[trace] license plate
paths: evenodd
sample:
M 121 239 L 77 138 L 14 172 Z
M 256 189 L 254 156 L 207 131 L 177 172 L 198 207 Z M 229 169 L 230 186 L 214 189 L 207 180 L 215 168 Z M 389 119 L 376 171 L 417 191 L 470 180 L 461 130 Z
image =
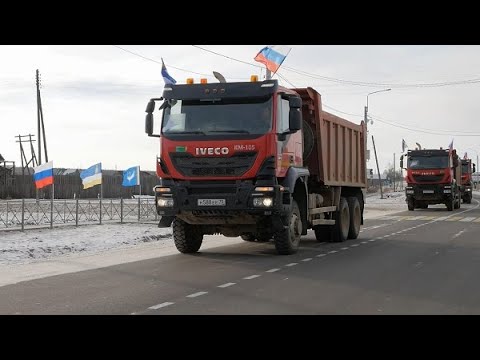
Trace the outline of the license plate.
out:
M 198 206 L 226 206 L 226 200 L 224 199 L 198 199 Z
M 434 192 L 434 190 L 423 190 L 423 193 L 426 194 L 433 194 Z

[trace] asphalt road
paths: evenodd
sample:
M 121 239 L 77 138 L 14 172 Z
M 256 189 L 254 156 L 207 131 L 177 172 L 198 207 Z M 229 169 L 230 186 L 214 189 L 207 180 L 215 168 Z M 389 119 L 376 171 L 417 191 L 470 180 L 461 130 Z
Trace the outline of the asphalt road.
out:
M 273 243 L 241 243 L 207 249 L 195 255 L 178 254 L 104 268 L 49 277 L 0 287 L 0 314 L 131 314 L 135 315 L 194 314 L 480 314 L 480 204 L 475 198 L 471 204 L 463 204 L 461 209 L 449 213 L 443 205 L 409 212 L 402 206 L 396 214 L 373 220 L 367 220 L 358 239 L 339 243 L 318 243 L 311 233 L 302 239 L 300 251 L 293 256 L 276 256 Z

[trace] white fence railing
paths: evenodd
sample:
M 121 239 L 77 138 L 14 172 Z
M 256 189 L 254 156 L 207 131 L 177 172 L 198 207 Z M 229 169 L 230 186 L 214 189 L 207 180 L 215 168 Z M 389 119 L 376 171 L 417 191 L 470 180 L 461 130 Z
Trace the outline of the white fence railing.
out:
M 126 222 L 157 221 L 158 217 L 155 207 L 154 199 L 123 199 L 61 200 L 41 200 L 29 199 L 0 201 L 0 230 L 13 229 L 24 230 L 25 228 L 42 227 L 50 227 L 62 225 L 68 225 L 101 224 L 104 222 Z

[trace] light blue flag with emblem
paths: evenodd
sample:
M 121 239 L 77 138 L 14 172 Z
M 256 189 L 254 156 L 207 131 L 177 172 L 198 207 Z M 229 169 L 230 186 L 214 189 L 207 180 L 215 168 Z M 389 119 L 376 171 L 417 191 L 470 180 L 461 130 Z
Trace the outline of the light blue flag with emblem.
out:
M 122 186 L 126 187 L 140 185 L 140 166 L 135 166 L 137 167 L 132 167 L 128 169 L 123 172 L 123 179 Z

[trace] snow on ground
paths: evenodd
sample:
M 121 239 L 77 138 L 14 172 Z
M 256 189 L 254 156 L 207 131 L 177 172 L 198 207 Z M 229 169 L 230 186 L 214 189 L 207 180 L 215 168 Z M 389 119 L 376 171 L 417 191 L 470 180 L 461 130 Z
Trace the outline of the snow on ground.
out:
M 128 223 L 130 224 L 117 224 L 89 225 L 76 227 L 64 227 L 51 229 L 41 229 L 24 231 L 0 232 L 0 264 L 13 264 L 33 262 L 49 258 L 80 253 L 89 254 L 103 252 L 116 248 L 130 248 L 144 243 L 157 242 L 167 242 L 171 245 L 171 228 L 164 229 L 158 228 L 156 224 Z

